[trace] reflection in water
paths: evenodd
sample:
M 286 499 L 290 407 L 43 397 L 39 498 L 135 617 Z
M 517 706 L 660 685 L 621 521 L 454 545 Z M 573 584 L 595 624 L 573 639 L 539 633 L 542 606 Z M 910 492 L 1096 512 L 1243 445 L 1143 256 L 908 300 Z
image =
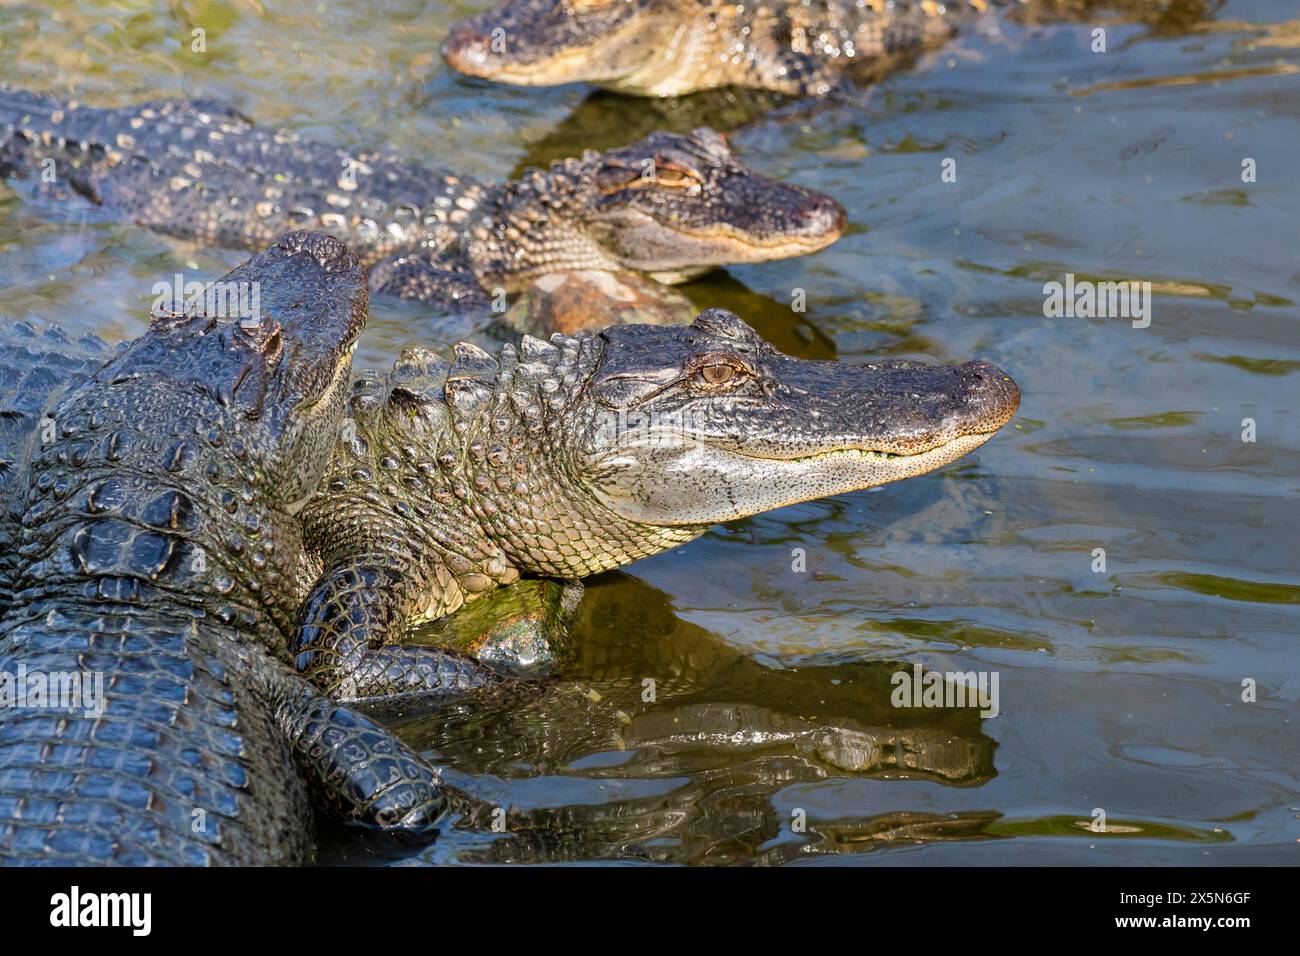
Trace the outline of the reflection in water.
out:
M 596 151 L 628 144 L 659 130 L 683 134 L 703 125 L 728 134 L 763 119 L 785 123 L 808 123 L 823 109 L 847 105 L 866 108 L 871 96 L 865 85 L 911 67 L 917 56 L 892 59 L 888 64 L 861 63 L 853 78 L 860 88 L 847 85 L 822 98 L 795 99 L 768 91 L 735 87 L 702 91 L 684 96 L 634 98 L 595 88 L 570 115 L 529 144 L 513 175 L 530 166 L 542 166 L 571 155 L 575 142 Z M 1035 0 L 1010 7 L 1005 13 L 1013 21 L 1026 24 L 1048 24 L 1065 22 L 1140 23 L 1146 27 L 1145 38 L 1154 39 L 1184 36 L 1199 31 L 1223 5 L 1223 0 L 1043 0 Z
M 626 574 L 612 574 L 597 580 L 588 590 L 561 656 L 557 683 L 521 701 L 477 698 L 400 726 L 402 736 L 441 764 L 477 779 L 555 777 L 638 782 L 633 796 L 541 808 L 507 808 L 504 834 L 461 853 L 465 860 L 530 861 L 637 859 L 688 863 L 777 862 L 806 855 L 858 852 L 892 842 L 977 838 L 998 813 L 939 815 L 872 808 L 860 818 L 807 819 L 805 833 L 793 828 L 793 809 L 783 809 L 785 788 L 832 778 L 922 779 L 952 786 L 979 786 L 994 777 L 994 742 L 982 732 L 979 714 L 970 708 L 894 708 L 891 678 L 901 665 L 878 661 L 788 668 L 764 665 L 705 630 L 676 617 L 665 594 Z M 491 833 L 495 807 L 490 799 L 468 799 L 459 828 Z
M 789 302 L 783 302 L 752 290 L 724 270 L 718 270 L 689 283 L 675 287 L 691 299 L 698 311 L 712 307 L 725 308 L 745 317 L 746 321 L 767 341 L 783 352 L 800 358 L 813 359 L 833 359 L 837 357 L 834 343 L 810 321 L 808 313 L 794 313 Z
M 1114 0 L 1034 0 L 1012 9 L 1008 14 L 1011 19 L 1026 23 L 1053 23 L 1063 21 L 1122 22 L 1136 22 L 1146 24 L 1152 37 L 1181 36 L 1193 31 L 1201 22 L 1208 19 L 1224 6 L 1225 0 Z
M 543 166 L 571 155 L 575 142 L 594 150 L 610 149 L 635 142 L 657 131 L 685 134 L 696 128 L 709 127 L 724 133 L 740 128 L 788 100 L 776 94 L 742 89 L 725 89 L 666 99 L 649 98 L 630 101 L 627 97 L 603 91 L 594 91 L 566 118 L 529 146 L 514 175 L 529 166 Z

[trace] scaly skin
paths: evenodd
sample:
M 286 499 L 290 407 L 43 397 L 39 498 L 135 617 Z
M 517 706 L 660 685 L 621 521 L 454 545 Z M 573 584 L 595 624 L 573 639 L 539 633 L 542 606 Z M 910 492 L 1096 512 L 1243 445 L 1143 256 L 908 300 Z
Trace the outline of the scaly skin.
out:
M 65 390 L 83 382 L 114 354 L 114 350 L 96 336 L 88 334 L 75 342 L 56 327 L 39 332 L 25 322 L 0 323 L 0 434 L 0 503 L 8 502 L 21 473 L 17 458 L 24 453 L 27 442 L 42 428 L 41 416 Z M 16 548 L 20 527 L 0 512 L 0 614 L 9 606 L 11 595 L 10 575 L 17 559 Z M 46 420 L 45 428 L 53 428 L 53 420 Z
M 744 86 L 794 95 L 818 95 L 830 92 L 852 71 L 872 70 L 949 38 L 960 23 L 989 8 L 989 0 L 775 0 L 751 5 L 723 0 L 510 0 L 506 3 L 453 26 L 441 50 L 448 64 L 462 73 L 509 83 L 536 86 L 582 81 L 637 95 L 668 96 L 727 86 Z
M 746 87 L 793 95 L 825 95 L 848 81 L 873 77 L 906 58 L 947 40 L 958 28 L 993 7 L 1005 7 L 1025 21 L 1082 18 L 1095 8 L 1116 11 L 1126 18 L 1152 20 L 1157 27 L 1195 21 L 1221 5 L 1222 0 L 767 0 L 757 3 L 737 3 L 732 0 L 510 0 L 453 26 L 441 51 L 452 68 L 472 76 L 532 87 L 588 81 L 621 92 L 649 96 L 670 96 L 729 86 Z
M 0 86 L 0 174 L 27 179 L 40 194 L 62 197 L 75 193 L 123 217 L 163 233 L 213 244 L 258 250 L 287 229 L 314 228 L 344 239 L 372 270 L 372 289 L 447 307 L 486 307 L 490 290 L 520 291 L 541 274 L 576 269 L 639 271 L 674 282 L 718 266 L 765 261 L 813 252 L 838 239 L 846 223 L 843 209 L 831 197 L 759 176 L 743 166 L 720 134 L 701 129 L 688 136 L 656 133 L 636 145 L 566 160 L 501 185 L 439 173 L 376 152 L 352 152 L 262 129 L 231 108 L 205 101 L 164 100 L 118 109 L 99 109 Z M 52 183 L 40 174 L 52 168 Z
M 258 283 L 263 314 L 246 322 L 194 312 L 156 317 L 148 332 L 84 381 L 52 396 L 39 412 L 55 424 L 50 434 L 39 428 L 16 453 L 9 519 L 18 530 L 7 570 L 14 596 L 0 620 L 0 674 L 9 677 L 6 706 L 0 708 L 0 862 L 78 864 L 301 863 L 311 858 L 311 797 L 353 820 L 427 837 L 444 806 L 436 775 L 396 739 L 372 722 L 324 698 L 287 665 L 285 648 L 296 605 L 293 583 L 303 548 L 297 511 L 312 492 L 335 443 L 350 381 L 351 356 L 368 308 L 364 269 L 340 242 L 322 234 L 288 234 L 223 281 Z M 26 675 L 103 675 L 102 713 L 56 708 L 51 701 L 19 700 L 12 681 Z
M 409 624 L 440 617 L 523 574 L 577 580 L 689 542 L 716 523 L 928 472 L 979 446 L 1011 418 L 1019 402 L 1016 385 L 986 362 L 944 367 L 892 361 L 860 366 L 798 360 L 781 354 L 729 311 L 707 310 L 689 327 L 630 325 L 545 343 L 528 337 L 494 357 L 473 345 L 459 344 L 452 365 L 421 349 L 406 351 L 390 376 L 363 373 L 354 390 L 347 436 L 303 515 L 307 545 L 323 556 L 323 573 L 303 605 L 294 644 L 300 669 L 344 700 L 445 694 L 502 682 L 497 673 L 441 649 L 397 644 Z

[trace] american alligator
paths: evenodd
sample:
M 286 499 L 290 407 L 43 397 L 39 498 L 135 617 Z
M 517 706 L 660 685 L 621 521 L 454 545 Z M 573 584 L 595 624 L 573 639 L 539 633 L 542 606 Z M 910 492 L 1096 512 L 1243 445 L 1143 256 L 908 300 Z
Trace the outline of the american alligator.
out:
M 576 580 L 688 542 L 716 524 L 799 502 L 882 484 L 933 470 L 975 449 L 1012 418 L 1019 401 L 1017 386 L 1005 373 L 984 362 L 939 367 L 905 360 L 856 365 L 795 359 L 777 351 L 736 315 L 711 308 L 688 326 L 625 325 L 545 342 L 527 336 L 494 356 L 472 344 L 458 344 L 451 364 L 420 348 L 402 353 L 391 374 L 362 373 L 354 388 L 346 437 L 302 516 L 307 543 L 323 560 L 323 572 L 303 605 L 294 644 L 300 669 L 343 700 L 431 697 L 502 681 L 494 670 L 440 648 L 399 643 L 408 625 L 442 617 L 522 574 Z
M 703 128 L 689 135 L 653 134 L 635 145 L 557 162 L 500 185 L 432 171 L 378 152 L 345 150 L 300 139 L 290 132 L 263 130 L 229 106 L 207 101 L 162 100 L 116 109 L 101 109 L 0 87 L 0 175 L 27 179 L 38 194 L 59 197 L 77 194 L 126 219 L 171 235 L 237 248 L 261 249 L 286 229 L 315 228 L 344 239 L 371 269 L 371 289 L 448 307 L 487 308 L 490 290 L 519 291 L 539 275 L 571 269 L 628 270 L 673 283 L 719 266 L 773 260 L 815 251 L 838 239 L 847 221 L 842 207 L 826 195 L 757 175 L 741 163 L 722 135 Z
M 994 7 L 1006 7 L 1019 19 L 1056 19 L 1085 17 L 1093 7 L 1113 8 L 1128 19 L 1155 19 L 1156 24 L 1193 22 L 1221 4 L 1223 0 L 770 0 L 748 4 L 725 0 L 511 0 L 453 26 L 441 50 L 449 66 L 468 75 L 530 87 L 587 81 L 619 92 L 650 96 L 672 96 L 731 85 L 794 95 L 823 95 L 843 87 L 846 80 L 873 77 L 906 58 L 948 39 L 958 28 Z
M 303 550 L 297 513 L 315 487 L 335 442 L 349 392 L 351 357 L 369 305 L 365 269 L 341 242 L 321 234 L 295 232 L 223 279 L 260 288 L 261 316 L 243 321 L 191 311 L 159 315 L 146 332 L 82 382 L 50 388 L 51 404 L 13 420 L 48 420 L 12 458 L 10 521 L 16 523 L 3 559 L 13 598 L 0 624 L 0 862 L 129 864 L 292 863 L 310 859 L 311 796 L 350 819 L 418 837 L 431 835 L 445 804 L 437 775 L 384 728 L 320 695 L 287 664 L 286 646 L 297 603 L 293 584 Z M 90 341 L 69 362 L 95 361 L 102 346 Z M 38 365 L 51 340 L 34 337 L 29 355 Z M 31 379 L 33 397 L 50 380 Z
M 735 85 L 795 95 L 824 94 L 841 85 L 846 75 L 855 70 L 876 70 L 893 59 L 915 53 L 952 35 L 959 22 L 989 9 L 990 0 L 780 0 L 755 4 L 734 3 L 729 0 L 511 0 L 453 26 L 441 50 L 448 65 L 465 74 L 514 84 L 540 86 L 581 81 L 636 95 L 667 96 Z

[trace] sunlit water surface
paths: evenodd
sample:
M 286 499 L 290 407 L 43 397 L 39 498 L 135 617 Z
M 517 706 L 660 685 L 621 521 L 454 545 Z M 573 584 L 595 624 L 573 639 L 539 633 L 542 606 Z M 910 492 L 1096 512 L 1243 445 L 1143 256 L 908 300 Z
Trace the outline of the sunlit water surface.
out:
M 8 81 L 111 106 L 169 94 L 225 98 L 259 121 L 343 145 L 385 146 L 424 163 L 494 178 L 589 147 L 616 145 L 659 127 L 719 126 L 755 169 L 830 192 L 850 210 L 851 233 L 818 256 L 716 274 L 685 289 L 697 304 L 730 306 L 786 351 L 807 357 L 987 359 L 1010 371 L 1024 392 L 1018 420 L 976 454 L 937 473 L 875 491 L 810 503 L 722 527 L 689 546 L 590 582 L 562 676 L 591 695 L 498 712 L 468 708 L 400 727 L 474 797 L 509 808 L 507 834 L 467 824 L 405 861 L 632 860 L 702 863 L 1295 863 L 1299 843 L 1300 563 L 1298 559 L 1300 208 L 1294 165 L 1300 137 L 1300 22 L 1288 0 L 1233 0 L 1201 20 L 1195 14 L 1107 26 L 1108 53 L 1093 53 L 1090 22 L 1025 24 L 994 17 L 851 102 L 797 103 L 725 93 L 666 103 L 626 100 L 582 88 L 503 89 L 449 75 L 435 52 L 448 24 L 478 3 L 86 2 L 0 3 L 0 55 Z M 153 283 L 186 268 L 216 277 L 245 254 L 188 247 L 82 209 L 29 206 L 0 185 L 0 317 L 44 321 L 118 340 L 144 330 Z M 1152 323 L 1043 317 L 1043 284 L 1067 274 L 1151 281 L 1155 290 Z M 987 720 L 966 709 L 896 710 L 889 701 L 897 663 L 998 674 L 1000 714 Z M 444 345 L 465 332 L 462 323 L 412 307 L 377 302 L 359 360 L 384 365 L 407 344 Z M 390 861 L 390 851 L 336 835 L 322 853 L 325 860 Z M 207 54 L 189 52 L 193 27 L 207 29 Z M 1244 158 L 1256 160 L 1257 182 L 1242 183 Z M 941 181 L 943 159 L 956 159 L 956 182 Z M 656 680 L 656 702 L 642 701 L 645 679 Z M 808 311 L 788 307 L 802 288 Z

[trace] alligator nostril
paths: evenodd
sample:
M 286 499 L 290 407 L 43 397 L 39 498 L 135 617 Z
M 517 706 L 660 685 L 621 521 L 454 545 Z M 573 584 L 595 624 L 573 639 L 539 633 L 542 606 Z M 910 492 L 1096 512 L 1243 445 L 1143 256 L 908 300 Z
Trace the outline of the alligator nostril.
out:
M 819 195 L 809 209 L 807 221 L 810 235 L 820 237 L 841 235 L 847 223 L 847 214 L 843 206 L 831 196 Z
M 819 211 L 821 219 L 825 222 L 827 232 L 841 233 L 847 224 L 847 213 L 843 206 L 832 197 L 826 196 L 823 201 Z
M 1001 368 L 983 361 L 973 361 L 960 366 L 959 379 L 962 384 L 964 414 L 972 415 L 980 421 L 993 421 L 998 428 L 1013 416 L 1019 405 L 1020 395 L 1018 386 Z
M 448 35 L 441 48 L 442 55 L 446 63 L 456 71 L 472 75 L 487 64 L 490 43 L 487 38 L 471 29 L 462 26 L 455 29 Z

